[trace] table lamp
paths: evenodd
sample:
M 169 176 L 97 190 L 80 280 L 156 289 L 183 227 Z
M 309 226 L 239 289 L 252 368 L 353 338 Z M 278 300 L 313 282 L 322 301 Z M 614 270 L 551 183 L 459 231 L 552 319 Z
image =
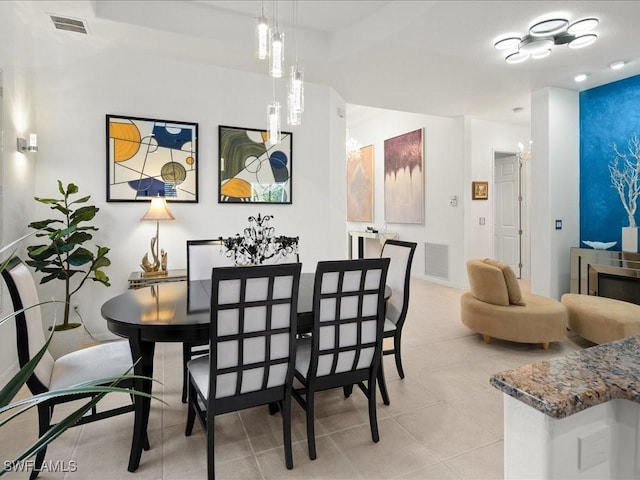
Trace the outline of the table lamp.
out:
M 158 196 L 153 198 L 147 211 L 140 221 L 145 221 L 149 220 L 156 221 L 156 235 L 150 239 L 151 251 L 153 258 L 153 262 L 149 261 L 147 252 L 144 256 L 140 265 L 143 271 L 143 277 L 167 276 L 167 253 L 163 250 L 159 250 L 159 222 L 166 220 L 174 220 L 175 218 L 169 210 L 164 197 Z

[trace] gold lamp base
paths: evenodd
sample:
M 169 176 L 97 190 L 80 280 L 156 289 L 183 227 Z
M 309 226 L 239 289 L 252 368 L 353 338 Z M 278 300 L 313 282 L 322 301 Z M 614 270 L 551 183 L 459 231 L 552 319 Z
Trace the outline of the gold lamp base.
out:
M 161 270 L 159 271 L 143 271 L 142 273 L 142 277 L 145 278 L 153 278 L 167 276 L 168 272 L 165 270 Z
M 164 277 L 168 275 L 167 270 L 167 252 L 163 249 L 159 250 L 159 220 L 174 220 L 173 216 L 166 206 L 165 198 L 158 196 L 152 199 L 148 210 L 141 220 L 156 220 L 156 235 L 152 237 L 150 243 L 153 262 L 150 261 L 147 253 L 144 254 L 140 266 L 143 271 L 141 276 L 145 278 Z

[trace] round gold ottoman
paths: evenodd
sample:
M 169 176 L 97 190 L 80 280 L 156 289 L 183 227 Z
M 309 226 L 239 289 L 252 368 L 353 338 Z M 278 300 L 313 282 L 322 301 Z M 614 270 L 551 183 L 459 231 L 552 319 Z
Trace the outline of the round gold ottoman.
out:
M 568 325 L 569 329 L 587 340 L 598 344 L 605 343 L 640 334 L 640 305 L 600 296 L 568 293 L 562 296 L 561 301 L 566 307 L 568 314 Z

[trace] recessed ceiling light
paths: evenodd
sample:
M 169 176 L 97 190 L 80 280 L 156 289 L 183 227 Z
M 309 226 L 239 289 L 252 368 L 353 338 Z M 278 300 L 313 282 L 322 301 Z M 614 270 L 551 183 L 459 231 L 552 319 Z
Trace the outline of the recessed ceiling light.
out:
M 518 51 L 509 55 L 505 58 L 505 61 L 510 64 L 515 64 L 523 62 L 528 59 L 530 55 L 527 53 Z
M 551 48 L 546 50 L 534 53 L 531 54 L 531 58 L 536 59 L 541 59 L 549 56 L 552 52 Z
M 517 46 L 522 38 L 514 36 L 510 36 L 501 39 L 494 43 L 494 47 L 499 50 L 507 49 L 512 48 Z
M 550 19 L 539 22 L 535 24 L 530 27 L 529 32 L 532 36 L 544 36 L 553 35 L 565 29 L 570 22 L 566 19 L 559 18 L 555 19 Z
M 575 76 L 574 79 L 577 82 L 582 82 L 586 80 L 589 75 L 588 73 L 582 73 Z
M 625 61 L 614 61 L 609 64 L 609 67 L 614 70 L 620 69 L 624 67 L 626 63 Z
M 585 18 L 577 21 L 571 24 L 567 29 L 568 33 L 573 35 L 591 30 L 596 27 L 599 23 L 598 19 L 594 17 L 590 18 Z
M 597 38 L 597 34 L 584 34 L 586 35 L 577 36 L 575 39 L 568 43 L 568 47 L 573 49 L 582 48 L 590 45 L 595 42 Z

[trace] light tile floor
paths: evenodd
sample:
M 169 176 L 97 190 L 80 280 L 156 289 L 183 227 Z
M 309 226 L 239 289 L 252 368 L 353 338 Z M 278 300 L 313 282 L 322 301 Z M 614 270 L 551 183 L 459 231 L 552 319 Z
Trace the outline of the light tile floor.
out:
M 385 357 L 384 364 L 391 403 L 388 407 L 378 400 L 379 443 L 372 443 L 369 427 L 366 400 L 356 387 L 351 398 L 344 399 L 341 390 L 323 392 L 317 396 L 316 411 L 317 460 L 310 462 L 307 452 L 304 411 L 293 401 L 294 470 L 286 470 L 283 457 L 281 417 L 269 416 L 265 406 L 216 417 L 216 473 L 218 478 L 243 479 L 497 479 L 503 477 L 503 418 L 502 393 L 489 385 L 489 377 L 495 372 L 557 356 L 592 345 L 570 334 L 565 341 L 552 344 L 547 352 L 538 345 L 526 345 L 494 340 L 489 346 L 462 324 L 459 317 L 460 290 L 413 278 L 409 313 L 403 336 L 403 359 L 406 377 L 399 379 L 392 356 Z M 77 471 L 40 473 L 40 479 L 200 479 L 206 477 L 205 438 L 197 421 L 192 437 L 184 437 L 186 407 L 180 402 L 181 380 L 181 349 L 179 344 L 159 344 L 156 349 L 154 393 L 167 403 L 153 402 L 149 426 L 150 451 L 143 452 L 141 464 L 135 475 L 127 472 L 133 416 L 129 414 L 68 430 L 48 448 L 47 459 L 67 468 L 76 461 Z M 12 425 L 3 427 L 0 439 L 0 459 L 10 458 L 36 435 L 36 412 L 23 416 Z M 25 474 L 12 473 L 6 478 L 28 478 Z M 123 399 L 116 397 L 103 401 L 117 403 Z

